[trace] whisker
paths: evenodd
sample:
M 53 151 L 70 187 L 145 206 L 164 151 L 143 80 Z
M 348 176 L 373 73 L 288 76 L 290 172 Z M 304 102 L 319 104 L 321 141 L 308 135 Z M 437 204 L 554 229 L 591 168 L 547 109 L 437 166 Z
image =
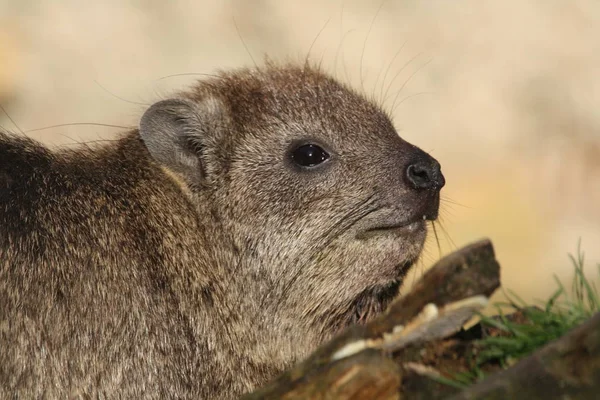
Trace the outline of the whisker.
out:
M 217 78 L 221 78 L 219 75 L 207 73 L 202 73 L 193 72 L 189 73 L 181 73 L 164 76 L 160 78 L 157 79 L 157 81 L 175 77 L 190 76 L 201 76 Z
M 325 30 L 331 20 L 331 16 L 321 28 L 314 39 L 313 40 L 308 50 L 305 60 L 305 69 L 308 65 L 309 59 L 310 58 L 310 54 L 314 45 L 315 45 L 323 31 Z
M 86 147 L 90 147 L 87 145 L 91 144 L 109 142 L 117 142 L 121 140 L 122 139 L 97 139 L 85 141 L 82 141 L 74 139 L 73 138 L 66 135 L 61 134 L 61 136 L 65 137 L 74 142 L 66 145 L 68 146 L 71 145 L 85 145 Z
M 383 102 L 383 91 L 385 84 L 386 79 L 387 81 L 387 76 L 392 66 L 396 59 L 402 51 L 405 45 L 406 45 L 406 41 L 404 41 L 400 48 L 395 54 L 391 60 L 388 66 L 385 71 L 383 79 L 381 83 L 380 91 L 379 96 L 379 103 L 382 104 Z
M 333 65 L 335 79 L 338 79 L 337 73 L 338 69 L 337 67 L 338 63 L 338 58 L 340 50 L 343 46 L 344 40 L 346 36 L 347 33 L 348 32 L 344 33 L 344 21 L 345 1 L 347 0 L 342 0 L 341 2 L 340 21 L 340 41 L 334 57 L 334 67 Z
M 452 239 L 448 232 L 447 231 L 444 227 L 442 222 L 440 219 L 439 224 L 439 225 L 442 231 L 453 248 L 453 250 L 459 249 L 458 248 L 456 244 Z
M 435 238 L 437 245 L 439 254 L 439 258 L 443 257 L 442 256 L 442 251 L 439 239 L 437 232 L 435 221 L 431 221 L 432 229 L 434 233 Z
M 21 134 L 26 135 L 26 134 L 13 119 L 2 105 L 0 103 L 0 109 L 6 116 L 9 120 L 17 129 Z
M 342 63 L 344 71 L 344 75 L 347 83 L 350 84 L 351 82 L 350 78 L 348 77 L 350 76 L 348 72 L 347 66 L 345 62 L 345 56 L 343 52 L 342 55 Z
M 32 129 L 28 130 L 22 133 L 27 133 L 40 131 L 50 129 L 61 127 L 74 126 L 97 126 L 113 128 L 126 129 L 133 129 L 133 127 L 129 127 L 125 126 L 108 124 L 96 123 L 87 123 L 84 122 L 80 123 L 70 123 L 53 125 L 45 127 Z
M 453 211 L 457 211 L 453 209 L 451 205 L 449 205 L 445 204 L 443 210 L 441 207 L 439 211 L 440 213 L 440 215 L 446 215 L 446 214 L 452 217 L 456 217 L 456 216 L 453 212 Z
M 406 101 L 412 98 L 424 95 L 431 94 L 435 94 L 435 92 L 430 92 L 432 91 L 428 92 L 420 92 L 413 94 L 407 96 L 403 99 L 396 105 L 394 106 L 392 110 L 392 114 L 395 114 L 396 111 L 399 106 Z
M 96 80 L 94 80 L 94 83 L 111 96 L 116 98 L 127 103 L 138 105 L 149 106 L 151 105 L 149 104 L 139 102 L 131 101 L 117 95 L 111 92 L 103 86 Z
M 403 65 L 400 69 L 394 76 L 390 82 L 384 94 L 383 100 L 382 103 L 383 103 L 387 102 L 388 98 L 388 94 L 393 84 L 398 77 L 409 64 L 410 64 L 424 52 L 421 52 L 414 56 Z
M 359 67 L 359 71 L 362 91 L 364 92 L 363 69 L 363 64 L 366 47 L 368 40 L 376 20 L 381 10 L 387 1 L 388 0 L 382 0 L 372 20 L 363 44 L 360 61 Z
M 413 77 L 432 61 L 432 59 L 430 59 L 415 70 L 405 81 L 397 93 L 392 104 L 392 110 L 396 110 L 395 109 L 396 102 L 406 85 L 411 81 Z
M 349 34 L 357 30 L 355 29 L 351 29 L 347 31 L 346 31 L 342 37 L 341 42 L 336 51 L 336 53 L 334 61 L 334 69 L 337 74 L 338 66 L 338 60 L 340 52 L 343 48 L 344 41 L 345 41 L 348 35 Z M 346 81 L 349 85 L 351 83 L 350 82 L 348 78 L 348 74 L 344 63 L 344 68 Z M 342 53 L 342 58 L 343 56 L 343 51 Z
M 455 212 L 456 211 L 455 204 L 448 202 L 442 198 L 440 198 L 440 206 L 439 208 L 440 212 L 445 212 L 449 210 L 453 212 Z M 450 214 L 453 215 L 455 214 Z
M 443 201 L 446 202 L 451 203 L 451 204 L 467 208 L 473 208 L 455 201 L 449 197 L 447 196 L 440 196 Z
M 336 231 L 344 231 L 365 217 L 378 209 L 379 208 L 373 205 L 372 201 L 375 197 L 375 195 L 371 195 L 366 199 L 359 203 L 345 214 L 322 235 L 322 239 L 328 239 L 322 247 L 327 247 L 336 235 Z M 362 211 L 357 217 L 356 213 L 364 206 L 372 206 L 367 209 Z
M 251 59 L 256 69 L 258 66 L 248 47 L 241 34 L 238 26 L 234 16 L 232 17 L 233 19 L 234 25 L 239 38 L 243 45 L 247 53 Z
M 372 101 L 378 104 L 379 104 L 379 99 L 377 99 L 375 94 L 379 80 L 383 71 L 383 68 L 380 68 L 375 80 L 375 82 L 372 89 L 370 97 Z

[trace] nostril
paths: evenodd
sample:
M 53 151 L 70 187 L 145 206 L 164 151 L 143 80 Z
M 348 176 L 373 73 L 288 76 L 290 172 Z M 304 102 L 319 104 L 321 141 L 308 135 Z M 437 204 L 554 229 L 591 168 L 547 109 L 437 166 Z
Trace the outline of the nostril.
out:
M 414 188 L 419 189 L 424 189 L 432 186 L 431 172 L 427 166 L 420 163 L 409 165 L 406 172 L 408 181 Z
M 422 160 L 411 164 L 407 167 L 405 177 L 409 185 L 416 189 L 429 189 L 431 188 L 439 190 L 445 185 L 445 180 L 440 168 L 440 166 L 438 162 L 434 160 L 430 161 L 426 160 Z

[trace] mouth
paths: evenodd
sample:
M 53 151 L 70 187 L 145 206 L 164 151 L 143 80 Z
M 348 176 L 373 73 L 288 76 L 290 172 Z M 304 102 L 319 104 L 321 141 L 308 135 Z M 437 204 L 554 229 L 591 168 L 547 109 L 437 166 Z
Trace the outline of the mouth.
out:
M 394 271 L 395 278 L 383 284 L 368 288 L 359 293 L 349 305 L 345 312 L 338 321 L 340 327 L 355 325 L 363 325 L 384 312 L 392 301 L 398 296 L 400 287 L 403 282 L 403 277 L 420 255 L 420 246 L 410 246 L 416 248 L 407 252 L 404 249 L 404 261 L 396 265 Z M 388 236 L 387 240 L 391 240 L 396 243 L 408 243 L 424 241 L 424 233 L 427 221 L 435 221 L 438 216 L 438 209 L 435 205 L 415 214 L 412 218 L 403 220 L 399 222 L 381 220 L 356 235 L 356 239 L 375 239 Z
M 433 220 L 437 217 L 430 218 L 427 214 L 404 223 L 377 226 L 366 230 L 357 235 L 357 239 L 366 239 L 386 233 L 392 233 L 404 236 L 409 236 L 423 229 L 427 220 Z
M 395 221 L 391 218 L 379 219 L 378 224 L 368 228 L 357 234 L 357 239 L 365 239 L 387 233 L 393 233 L 399 236 L 411 236 L 416 233 L 425 229 L 426 221 L 433 221 L 437 220 L 439 212 L 439 192 L 434 197 L 430 198 L 425 202 L 425 206 L 411 217 L 400 221 Z

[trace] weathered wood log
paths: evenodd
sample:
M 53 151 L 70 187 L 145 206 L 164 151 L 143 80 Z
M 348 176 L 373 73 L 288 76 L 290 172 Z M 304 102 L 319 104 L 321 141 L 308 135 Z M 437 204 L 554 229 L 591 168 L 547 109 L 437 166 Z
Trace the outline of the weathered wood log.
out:
M 263 399 L 267 400 L 276 399 L 286 400 L 299 399 L 370 399 L 393 400 L 399 399 L 398 389 L 400 385 L 401 375 L 399 366 L 392 360 L 383 356 L 379 351 L 369 349 L 346 358 L 312 369 L 300 369 L 284 375 L 273 384 L 249 395 L 245 399 Z
M 406 296 L 395 301 L 383 315 L 362 326 L 354 326 L 319 348 L 307 360 L 288 371 L 265 387 L 247 395 L 244 399 L 333 399 L 377 398 L 388 399 L 399 398 L 400 369 L 386 354 L 409 344 L 424 340 L 431 340 L 447 336 L 455 332 L 479 309 L 485 305 L 487 299 L 499 285 L 499 267 L 490 240 L 482 240 L 447 256 L 433 266 Z
M 520 361 L 510 368 L 496 373 L 479 383 L 462 391 L 451 398 L 452 400 L 507 399 L 545 399 L 600 399 L 600 312 L 588 321 L 562 337 L 552 342 Z

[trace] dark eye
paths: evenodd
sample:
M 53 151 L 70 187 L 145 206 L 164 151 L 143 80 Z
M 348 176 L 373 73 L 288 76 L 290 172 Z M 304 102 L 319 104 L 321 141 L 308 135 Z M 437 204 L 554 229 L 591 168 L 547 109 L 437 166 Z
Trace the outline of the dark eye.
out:
M 295 163 L 300 166 L 305 167 L 312 167 L 317 165 L 329 159 L 330 155 L 324 150 L 320 146 L 313 144 L 305 144 L 295 149 L 292 153 L 292 158 Z

